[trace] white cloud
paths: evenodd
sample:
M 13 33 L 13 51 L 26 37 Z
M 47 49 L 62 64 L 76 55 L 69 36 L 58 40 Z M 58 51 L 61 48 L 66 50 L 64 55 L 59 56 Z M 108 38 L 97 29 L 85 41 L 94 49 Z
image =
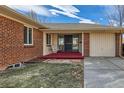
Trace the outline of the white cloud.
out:
M 71 5 L 52 5 L 52 7 L 54 7 L 63 11 L 66 12 L 73 14 L 76 14 L 81 11 L 75 7 Z
M 68 16 L 68 17 L 80 19 L 79 17 L 71 13 L 67 12 L 59 11 L 60 10 L 50 9 L 52 10 L 48 10 L 53 14 L 60 14 Z
M 50 16 L 51 14 L 48 10 L 48 9 L 42 6 L 28 5 L 10 5 L 12 6 L 9 5 L 10 8 L 14 9 L 18 10 L 16 9 L 26 12 L 28 12 L 32 10 L 33 11 L 39 15 L 46 16 Z
M 75 18 L 79 20 L 79 23 L 90 23 L 95 24 L 95 22 L 91 21 L 93 20 L 83 18 L 78 16 L 77 13 L 81 11 L 80 10 L 73 6 L 69 5 L 61 5 L 63 6 L 59 5 L 53 5 L 51 6 L 58 9 L 51 9 L 48 11 L 52 12 L 50 13 L 56 16 L 57 14 L 61 14 L 67 16 L 68 17 Z
M 79 19 L 81 18 L 77 16 L 77 13 L 81 11 L 80 10 L 73 6 L 69 5 L 53 5 L 51 6 L 58 9 L 50 9 L 49 11 L 53 14 L 60 14 L 70 17 Z
M 57 16 L 59 15 L 55 12 L 52 12 L 51 10 L 51 14 Z
M 94 22 L 88 19 L 84 19 L 84 20 L 79 21 L 79 23 L 85 23 L 96 24 L 96 22 Z

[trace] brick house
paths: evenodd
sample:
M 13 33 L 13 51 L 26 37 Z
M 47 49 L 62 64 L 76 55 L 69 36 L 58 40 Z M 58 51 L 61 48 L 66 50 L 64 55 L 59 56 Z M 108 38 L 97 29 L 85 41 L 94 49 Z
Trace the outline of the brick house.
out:
M 4 69 L 9 65 L 28 61 L 39 56 L 43 56 L 52 53 L 51 48 L 52 47 L 57 48 L 59 52 L 60 51 L 65 51 L 63 52 L 69 51 L 78 52 L 82 53 L 82 56 L 93 56 L 91 57 L 98 56 L 111 57 L 122 56 L 122 51 L 123 53 L 122 46 L 122 35 L 123 29 L 118 27 L 114 27 L 104 26 L 93 24 L 67 24 L 63 23 L 57 24 L 53 23 L 45 24 L 41 24 L 37 23 L 29 18 L 16 12 L 13 10 L 5 6 L 0 6 L 0 70 Z

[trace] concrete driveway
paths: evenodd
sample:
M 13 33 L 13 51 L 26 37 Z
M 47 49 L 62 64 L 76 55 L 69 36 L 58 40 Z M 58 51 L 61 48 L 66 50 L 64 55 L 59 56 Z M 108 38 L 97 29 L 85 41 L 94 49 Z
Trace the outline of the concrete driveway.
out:
M 96 58 L 92 57 L 94 58 L 89 57 L 90 58 L 86 58 L 84 61 L 84 87 L 91 88 L 117 88 L 123 87 L 124 89 L 124 59 L 120 58 Z

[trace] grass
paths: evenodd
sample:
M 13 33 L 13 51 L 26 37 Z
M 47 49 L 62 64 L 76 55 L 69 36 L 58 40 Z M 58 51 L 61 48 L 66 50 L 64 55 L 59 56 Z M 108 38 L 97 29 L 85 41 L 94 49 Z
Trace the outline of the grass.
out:
M 83 64 L 69 64 L 61 63 L 63 64 L 43 63 L 37 63 L 35 64 L 29 64 L 22 68 L 10 70 L 5 71 L 5 72 L 0 74 L 0 87 L 3 88 L 42 88 L 40 87 L 47 88 L 81 88 L 83 83 Z

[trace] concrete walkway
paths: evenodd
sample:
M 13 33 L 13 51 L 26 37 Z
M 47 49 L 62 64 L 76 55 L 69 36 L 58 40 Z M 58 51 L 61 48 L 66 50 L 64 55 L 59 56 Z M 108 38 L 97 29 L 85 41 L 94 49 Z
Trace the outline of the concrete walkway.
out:
M 83 60 L 79 59 L 46 59 L 48 60 L 44 60 L 43 62 L 50 63 L 61 63 L 59 64 L 64 63 L 70 63 L 68 64 L 73 63 L 81 63 L 82 62 L 83 64 Z
M 91 88 L 113 88 L 111 87 L 115 88 L 119 88 L 123 87 L 124 89 L 124 59 L 118 58 L 89 58 L 91 57 L 87 58 L 84 61 L 84 87 Z

